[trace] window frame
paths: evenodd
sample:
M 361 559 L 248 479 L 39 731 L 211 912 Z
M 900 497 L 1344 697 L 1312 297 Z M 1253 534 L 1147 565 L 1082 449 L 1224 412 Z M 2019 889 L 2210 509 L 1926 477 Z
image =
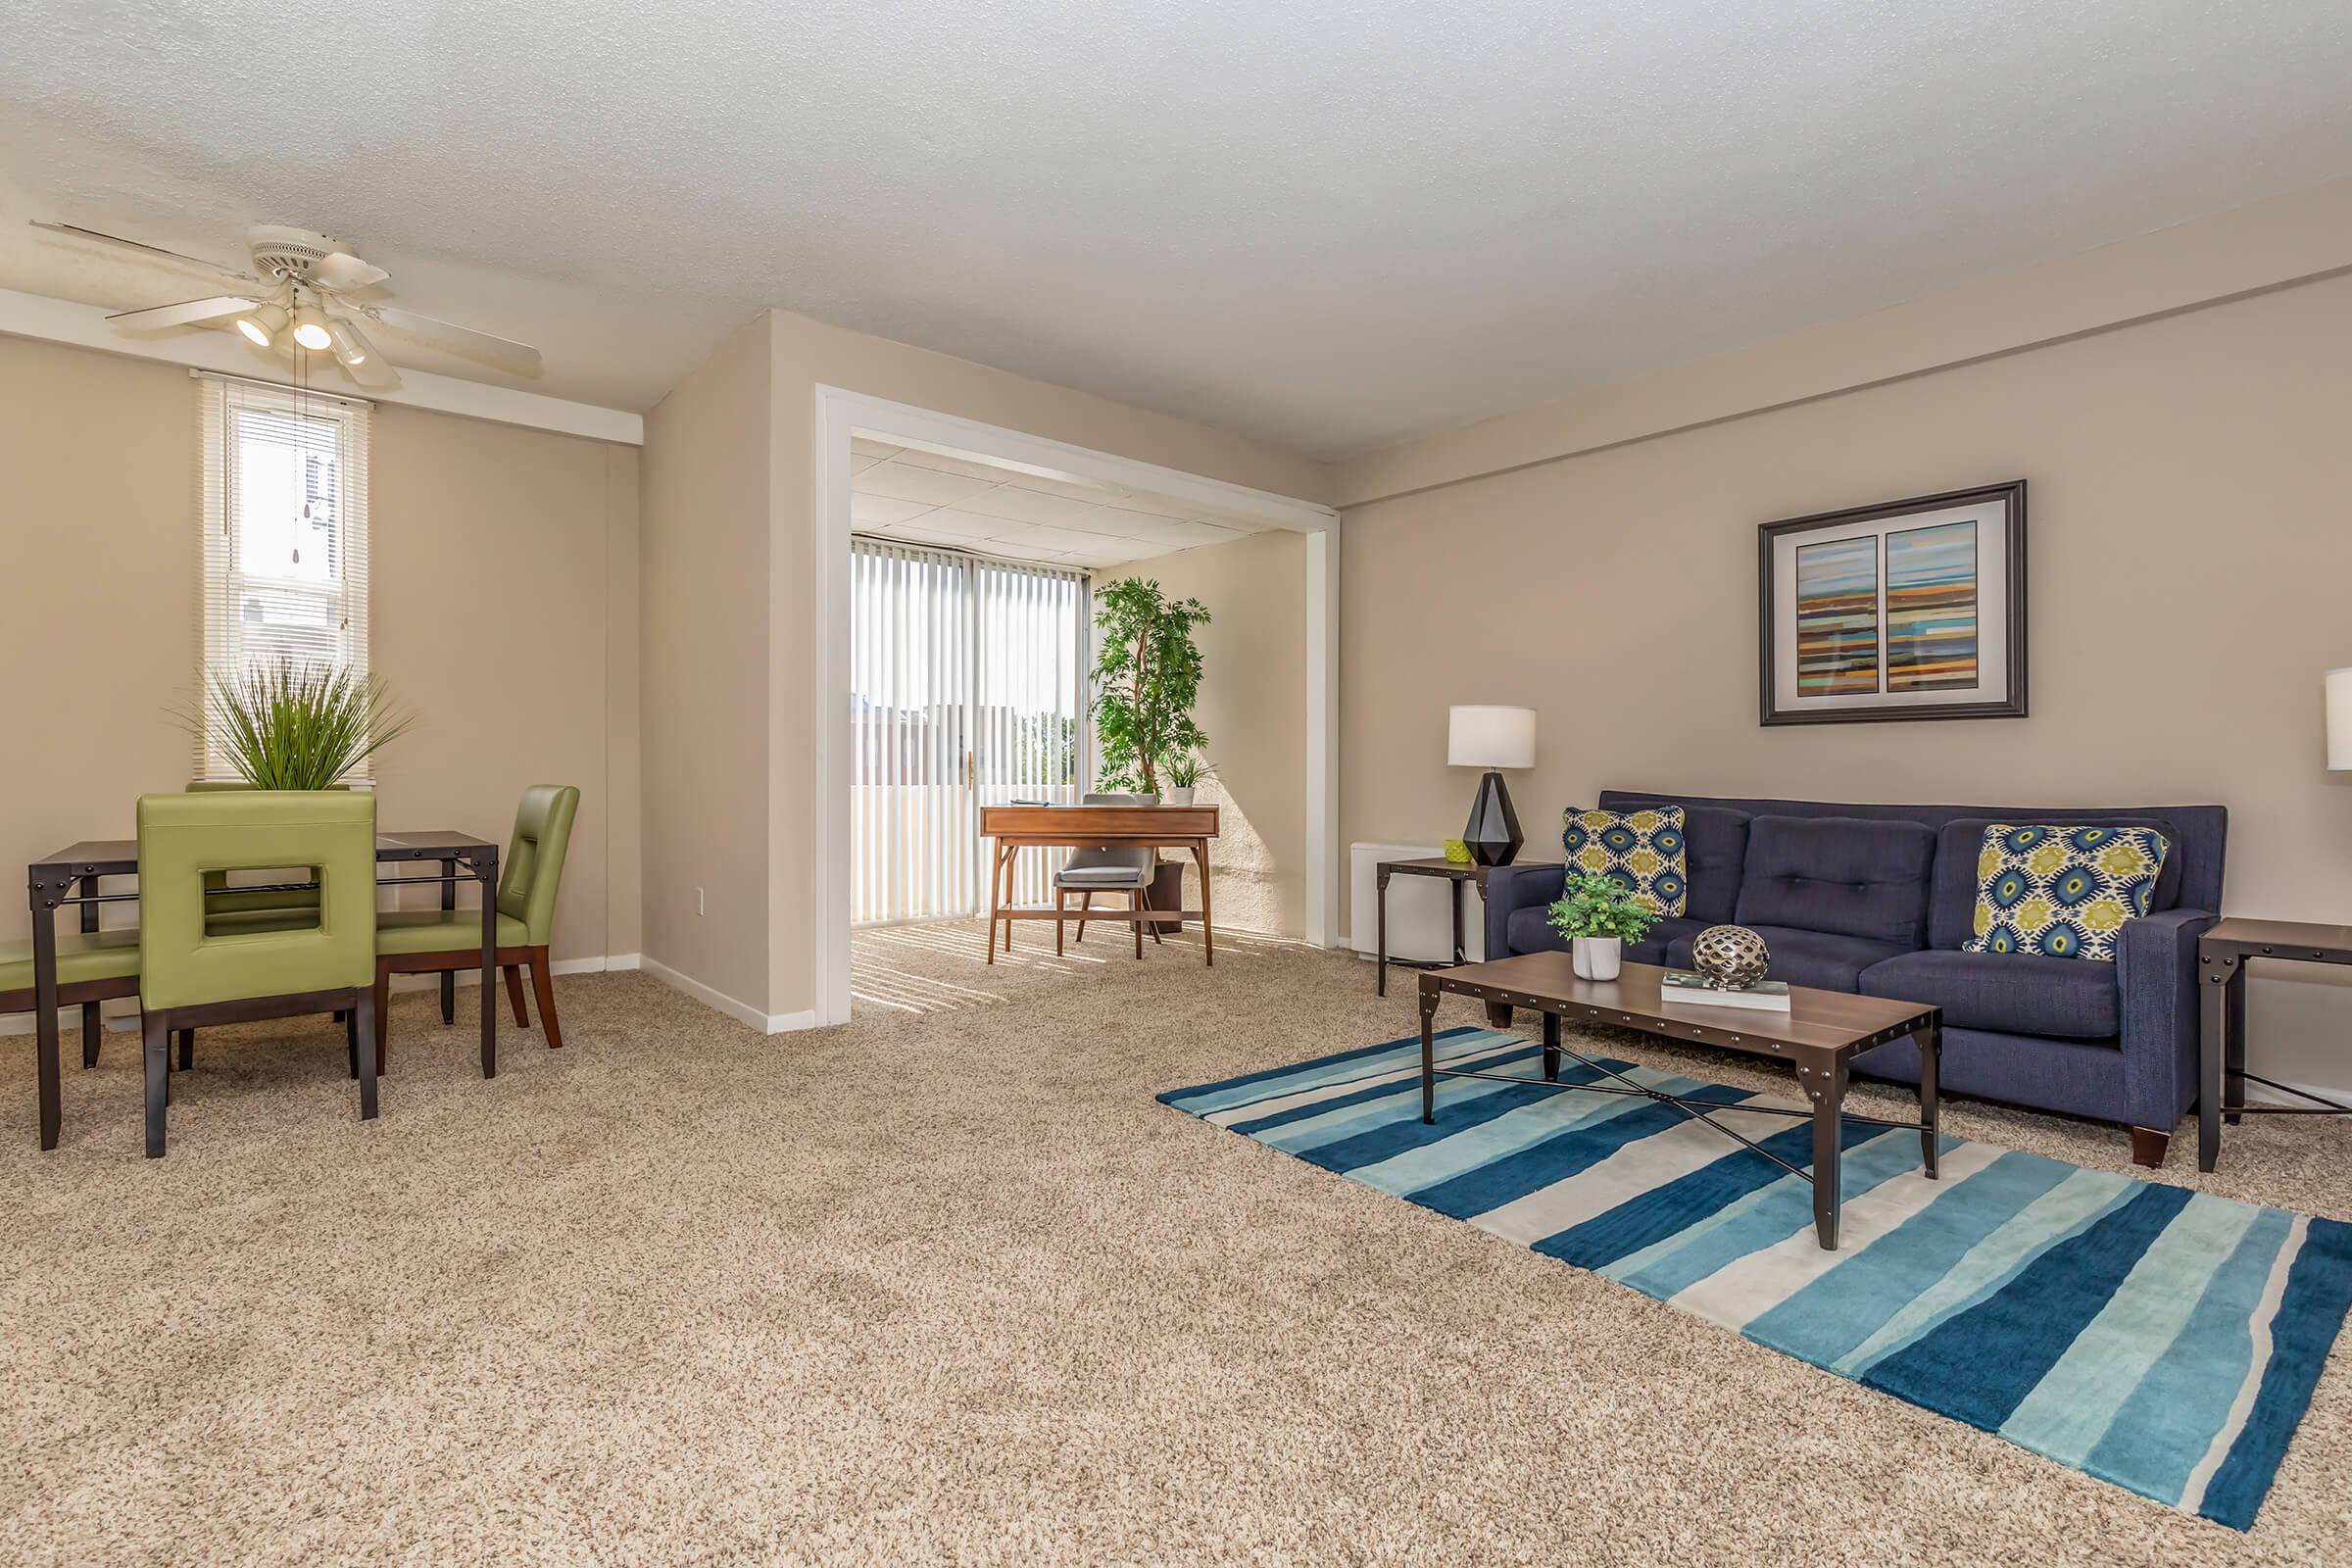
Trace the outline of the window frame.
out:
M 217 676 L 241 669 L 270 650 L 248 650 L 242 606 L 256 586 L 285 604 L 314 599 L 323 607 L 334 651 L 323 658 L 365 681 L 370 673 L 368 576 L 370 535 L 368 496 L 369 403 L 302 389 L 194 370 L 200 401 L 201 484 L 196 710 L 203 718 L 193 742 L 194 779 L 230 782 L 240 777 L 215 737 L 209 698 Z M 323 585 L 248 571 L 239 557 L 246 542 L 232 514 L 238 495 L 243 445 L 236 426 L 248 415 L 299 421 L 306 432 L 312 424 L 325 425 L 333 440 L 334 568 Z M 356 787 L 373 784 L 371 761 L 364 760 L 347 780 Z

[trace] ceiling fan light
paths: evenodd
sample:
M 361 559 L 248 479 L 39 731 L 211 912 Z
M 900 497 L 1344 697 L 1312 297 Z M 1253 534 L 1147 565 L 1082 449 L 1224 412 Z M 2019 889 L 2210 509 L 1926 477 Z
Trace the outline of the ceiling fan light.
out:
M 294 341 L 306 350 L 324 350 L 330 346 L 331 338 L 328 324 L 323 315 L 316 306 L 304 305 L 294 315 Z
M 338 318 L 330 320 L 328 329 L 336 359 L 346 367 L 355 367 L 367 362 L 368 355 L 365 343 L 347 321 Z
M 268 348 L 272 344 L 278 331 L 282 330 L 290 318 L 282 306 L 267 305 L 244 317 L 238 318 L 235 324 L 240 333 L 258 346 Z

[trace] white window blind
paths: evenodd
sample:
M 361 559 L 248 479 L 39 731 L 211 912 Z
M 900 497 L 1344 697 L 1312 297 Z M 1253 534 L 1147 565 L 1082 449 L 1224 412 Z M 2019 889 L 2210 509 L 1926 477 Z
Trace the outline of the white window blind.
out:
M 862 924 L 969 916 L 990 902 L 976 808 L 1021 800 L 1075 803 L 1084 785 L 1088 579 L 1081 573 L 989 560 L 953 551 L 858 537 L 852 555 L 853 919 Z M 1023 853 L 1012 901 L 1032 905 L 1051 902 L 1050 875 L 1067 857 L 1060 851 Z
M 198 702 L 217 681 L 282 658 L 344 669 L 363 681 L 368 676 L 368 405 L 288 388 L 200 374 L 202 467 L 202 619 Z M 238 776 L 209 728 L 197 741 L 196 777 L 222 780 Z M 350 775 L 353 783 L 371 783 L 369 763 Z

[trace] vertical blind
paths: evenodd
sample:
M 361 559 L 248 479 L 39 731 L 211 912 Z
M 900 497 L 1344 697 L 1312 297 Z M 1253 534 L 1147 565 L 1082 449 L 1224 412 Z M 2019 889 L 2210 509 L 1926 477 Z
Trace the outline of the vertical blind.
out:
M 368 405 L 285 387 L 199 375 L 202 490 L 200 705 L 216 681 L 281 659 L 344 669 L 363 681 L 368 675 Z M 196 743 L 196 777 L 218 780 L 238 776 L 209 727 Z M 368 766 L 363 761 L 352 781 L 368 783 Z
M 853 920 L 871 923 L 969 916 L 987 906 L 988 890 L 978 832 L 977 806 L 1024 800 L 1075 802 L 1083 781 L 1086 578 L 1081 574 L 995 562 L 956 552 L 858 537 L 852 553 Z M 1066 856 L 1025 854 L 1014 895 L 1017 902 L 1046 902 L 1052 873 Z

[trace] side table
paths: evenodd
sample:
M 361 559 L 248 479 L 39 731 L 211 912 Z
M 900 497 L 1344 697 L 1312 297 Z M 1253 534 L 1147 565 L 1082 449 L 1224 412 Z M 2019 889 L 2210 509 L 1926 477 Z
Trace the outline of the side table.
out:
M 2217 1166 L 2222 1123 L 2235 1124 L 2244 1114 L 2352 1114 L 2352 1107 L 2245 1071 L 2244 983 L 2247 960 L 2261 958 L 2352 965 L 2352 926 L 2226 918 L 2198 938 L 2200 999 L 2199 1170 L 2210 1172 Z M 2315 1102 L 2307 1105 L 2246 1104 L 2243 1090 L 2248 1080 Z
M 1464 884 L 1475 884 L 1483 899 L 1489 867 L 1472 862 L 1457 862 L 1439 858 L 1379 861 L 1375 869 L 1378 898 L 1377 957 L 1378 966 L 1377 995 L 1385 998 L 1388 970 L 1392 965 L 1416 969 L 1448 968 L 1444 961 L 1390 957 L 1388 951 L 1388 890 L 1393 875 L 1409 875 L 1439 878 L 1450 881 L 1452 931 L 1452 967 L 1465 963 Z

